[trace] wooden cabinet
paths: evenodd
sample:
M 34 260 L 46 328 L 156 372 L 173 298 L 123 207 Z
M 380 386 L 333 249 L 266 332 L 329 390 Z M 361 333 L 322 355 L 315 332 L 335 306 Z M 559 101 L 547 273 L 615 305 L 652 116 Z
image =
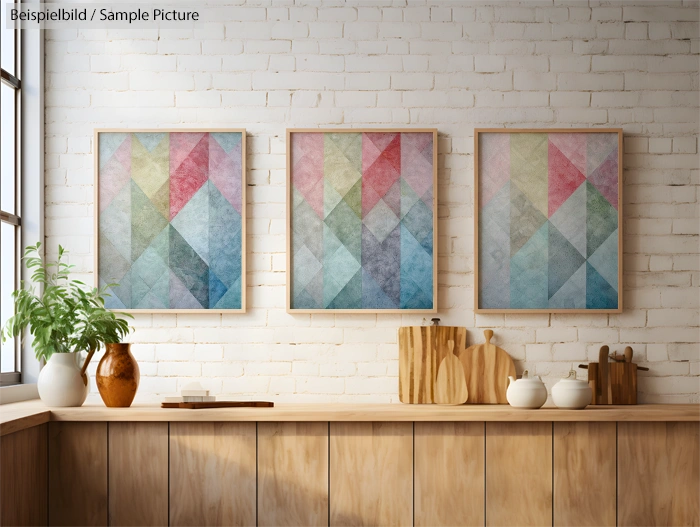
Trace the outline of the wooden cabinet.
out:
M 330 424 L 330 526 L 400 526 L 411 525 L 413 520 L 413 422 L 339 422 Z
M 553 474 L 554 491 L 553 518 L 555 527 L 614 527 L 616 522 L 616 422 L 554 422 L 553 453 L 554 457 Z
M 7 431 L 0 437 L 0 524 L 5 525 L 46 525 L 122 525 L 399 526 L 455 526 L 552 525 L 556 527 L 700 525 L 700 422 L 691 422 L 305 422 L 53 422 Z
M 552 423 L 546 422 L 527 423 L 519 422 L 488 422 L 486 426 L 486 526 L 533 526 L 540 527 L 552 524 Z
M 256 423 L 220 422 L 179 422 L 170 424 L 170 526 L 212 526 L 216 525 L 235 526 L 256 525 Z
M 108 438 L 109 478 L 109 526 L 141 526 L 168 525 L 168 423 L 148 422 L 109 422 Z
M 108 485 L 107 434 L 108 422 L 50 422 L 49 427 L 48 452 L 48 492 L 49 524 L 53 526 L 108 526 Z
M 484 454 L 485 442 L 484 423 L 426 422 L 417 422 L 414 426 L 414 525 L 425 527 L 461 525 L 460 526 L 484 526 L 484 503 L 485 487 L 484 476 L 485 458 Z
M 665 422 L 651 423 L 630 422 L 618 424 L 618 526 L 700 526 L 700 423 Z
M 258 424 L 258 526 L 327 526 L 329 521 L 328 496 L 328 432 L 329 424 L 325 422 L 311 423 L 297 422 L 272 422 Z
M 0 437 L 0 525 L 7 526 L 18 525 L 37 526 L 46 525 L 48 521 L 47 494 L 39 489 L 47 489 L 47 445 L 48 423 L 36 426 Z

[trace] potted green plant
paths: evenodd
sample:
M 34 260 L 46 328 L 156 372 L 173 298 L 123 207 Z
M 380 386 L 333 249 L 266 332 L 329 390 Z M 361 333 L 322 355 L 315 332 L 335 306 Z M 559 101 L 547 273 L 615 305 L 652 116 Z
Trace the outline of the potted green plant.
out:
M 116 286 L 112 284 L 103 288 L 88 288 L 83 282 L 69 278 L 71 266 L 62 261 L 66 250 L 59 245 L 57 261 L 47 262 L 40 254 L 41 243 L 26 247 L 23 258 L 28 269 L 32 270 L 31 284 L 22 281 L 19 289 L 13 292 L 15 312 L 2 329 L 2 342 L 11 336 L 22 338 L 28 326 L 33 337 L 33 346 L 37 359 L 47 361 L 39 374 L 38 389 L 42 401 L 49 406 L 81 406 L 90 391 L 86 369 L 94 353 L 107 343 L 118 343 L 129 331 L 128 322 L 117 315 L 132 316 L 124 313 L 115 313 L 105 308 L 104 303 L 106 288 Z M 78 365 L 79 352 L 88 352 L 81 370 Z M 35 290 L 37 285 L 43 286 L 39 294 Z

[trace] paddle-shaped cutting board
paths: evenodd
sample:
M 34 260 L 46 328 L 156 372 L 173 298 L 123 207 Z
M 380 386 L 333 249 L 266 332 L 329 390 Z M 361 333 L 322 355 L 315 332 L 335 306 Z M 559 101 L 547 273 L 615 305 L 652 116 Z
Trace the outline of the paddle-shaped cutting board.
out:
M 399 397 L 401 402 L 416 404 L 430 404 L 434 402 L 435 384 L 437 376 L 438 368 L 448 353 L 448 342 L 453 340 L 455 355 L 466 347 L 466 328 L 450 326 L 408 326 L 399 328 L 398 338 L 399 344 Z
M 506 351 L 490 343 L 494 331 L 484 330 L 485 344 L 473 345 L 457 354 L 465 372 L 468 394 L 467 404 L 507 404 L 506 393 L 508 376 L 516 377 L 515 368 L 512 360 Z
M 435 396 L 434 401 L 436 404 L 451 405 L 457 405 L 464 404 L 467 400 L 468 394 L 464 370 L 460 361 L 453 353 L 454 341 L 448 341 L 448 354 L 442 361 L 438 369 L 435 387 Z

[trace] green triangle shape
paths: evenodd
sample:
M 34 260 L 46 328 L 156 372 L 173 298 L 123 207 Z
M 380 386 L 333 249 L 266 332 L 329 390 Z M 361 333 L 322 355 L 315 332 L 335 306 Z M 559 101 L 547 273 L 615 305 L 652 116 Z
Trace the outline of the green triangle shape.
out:
M 155 208 L 165 217 L 169 217 L 169 207 L 170 187 L 169 180 L 166 181 L 156 192 L 151 198 L 151 200 Z
M 362 215 L 362 178 L 360 178 L 346 194 L 343 199 L 347 203 L 350 208 L 356 215 L 360 220 Z
M 360 268 L 356 273 L 330 303 L 327 307 L 329 309 L 358 309 L 362 307 L 362 272 Z
M 513 257 L 547 221 L 546 216 L 540 212 L 516 185 L 510 185 L 510 238 L 511 244 L 510 253 Z
M 345 201 L 341 201 L 335 208 L 326 218 L 324 222 L 357 261 L 361 261 L 361 220 Z
M 550 223 L 548 230 L 548 253 L 549 257 L 548 264 L 548 299 L 551 299 L 555 294 L 583 264 L 585 260 L 575 247 L 570 243 L 554 225 Z
M 137 184 L 132 179 L 131 184 L 131 261 L 135 262 L 158 234 L 159 234 L 169 222 L 158 211 L 150 200 L 143 192 Z
M 587 193 L 586 216 L 587 252 L 586 256 L 589 257 L 601 246 L 618 227 L 618 212 L 598 190 L 587 180 L 586 185 Z

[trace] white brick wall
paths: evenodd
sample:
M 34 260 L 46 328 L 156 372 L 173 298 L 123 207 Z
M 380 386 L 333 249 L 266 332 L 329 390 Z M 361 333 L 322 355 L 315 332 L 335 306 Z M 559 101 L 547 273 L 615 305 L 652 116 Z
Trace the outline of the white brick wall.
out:
M 284 236 L 285 127 L 301 126 L 427 126 L 439 128 L 439 308 L 443 323 L 468 326 L 471 342 L 481 342 L 484 327 L 496 330 L 495 342 L 513 354 L 520 372 L 526 367 L 544 376 L 549 387 L 573 365 L 596 358 L 601 343 L 616 351 L 633 345 L 636 360 L 652 370 L 639 376 L 642 402 L 700 402 L 700 370 L 698 202 L 699 6 L 697 0 L 579 1 L 497 2 L 418 0 L 243 0 L 233 7 L 217 7 L 217 22 L 182 31 L 72 30 L 46 32 L 46 243 L 53 252 L 59 242 L 68 248 L 77 272 L 88 282 L 93 271 L 93 129 L 99 127 L 246 127 L 249 137 L 248 315 L 137 315 L 131 340 L 142 369 L 140 396 L 172 392 L 195 378 L 218 394 L 257 396 L 282 401 L 397 401 L 397 326 L 422 323 L 419 316 L 379 315 L 289 315 L 285 313 Z M 473 127 L 554 127 L 623 126 L 625 133 L 625 312 L 621 315 L 474 315 L 473 310 L 472 196 L 473 180 Z

